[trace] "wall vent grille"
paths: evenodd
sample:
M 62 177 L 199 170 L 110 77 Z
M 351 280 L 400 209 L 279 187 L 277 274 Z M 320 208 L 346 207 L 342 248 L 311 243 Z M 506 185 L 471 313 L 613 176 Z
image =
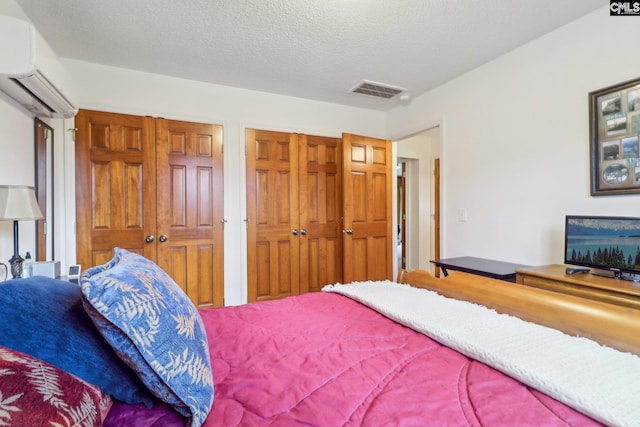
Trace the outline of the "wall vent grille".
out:
M 375 82 L 371 81 L 363 80 L 350 91 L 351 92 L 380 98 L 389 99 L 393 97 L 406 91 L 406 89 L 399 87 Z

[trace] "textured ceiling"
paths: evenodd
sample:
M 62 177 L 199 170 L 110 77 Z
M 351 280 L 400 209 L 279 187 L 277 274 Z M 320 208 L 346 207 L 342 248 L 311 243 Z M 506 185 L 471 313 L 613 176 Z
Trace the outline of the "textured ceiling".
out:
M 69 58 L 213 83 L 380 110 L 388 110 L 398 105 L 397 96 L 386 101 L 348 92 L 364 79 L 405 88 L 414 97 L 609 3 L 605 0 L 245 0 L 15 0 L 60 57 Z

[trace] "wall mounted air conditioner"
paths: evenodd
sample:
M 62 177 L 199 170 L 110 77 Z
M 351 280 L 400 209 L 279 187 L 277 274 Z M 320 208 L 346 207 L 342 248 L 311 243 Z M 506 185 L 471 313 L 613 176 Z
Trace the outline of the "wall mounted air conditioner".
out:
M 65 92 L 68 88 L 68 79 L 66 71 L 53 51 L 31 23 L 11 16 L 0 15 L 0 90 L 8 95 L 37 117 L 51 117 L 72 118 L 77 112 L 77 108 Z

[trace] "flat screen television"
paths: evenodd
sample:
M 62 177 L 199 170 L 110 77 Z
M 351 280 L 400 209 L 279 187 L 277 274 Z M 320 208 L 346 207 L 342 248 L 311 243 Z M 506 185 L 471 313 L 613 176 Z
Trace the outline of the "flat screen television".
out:
M 627 217 L 587 216 L 567 215 L 565 226 L 565 264 L 581 266 L 596 269 L 591 273 L 607 276 L 636 281 L 640 280 L 640 218 Z

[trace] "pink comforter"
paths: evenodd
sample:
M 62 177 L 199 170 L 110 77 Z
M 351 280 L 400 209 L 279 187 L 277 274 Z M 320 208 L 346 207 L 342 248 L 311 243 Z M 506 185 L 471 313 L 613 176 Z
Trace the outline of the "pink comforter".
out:
M 358 303 L 337 294 L 313 293 L 282 300 L 200 311 L 208 333 L 215 387 L 214 405 L 204 426 L 279 425 L 340 426 L 344 425 L 479 426 L 593 426 L 599 423 L 481 363 L 472 360 L 424 336 L 394 322 Z M 125 425 L 127 420 L 137 426 L 154 426 L 175 425 L 176 416 L 163 407 L 157 408 L 150 416 L 126 411 L 146 412 L 143 408 L 116 404 L 106 425 Z

